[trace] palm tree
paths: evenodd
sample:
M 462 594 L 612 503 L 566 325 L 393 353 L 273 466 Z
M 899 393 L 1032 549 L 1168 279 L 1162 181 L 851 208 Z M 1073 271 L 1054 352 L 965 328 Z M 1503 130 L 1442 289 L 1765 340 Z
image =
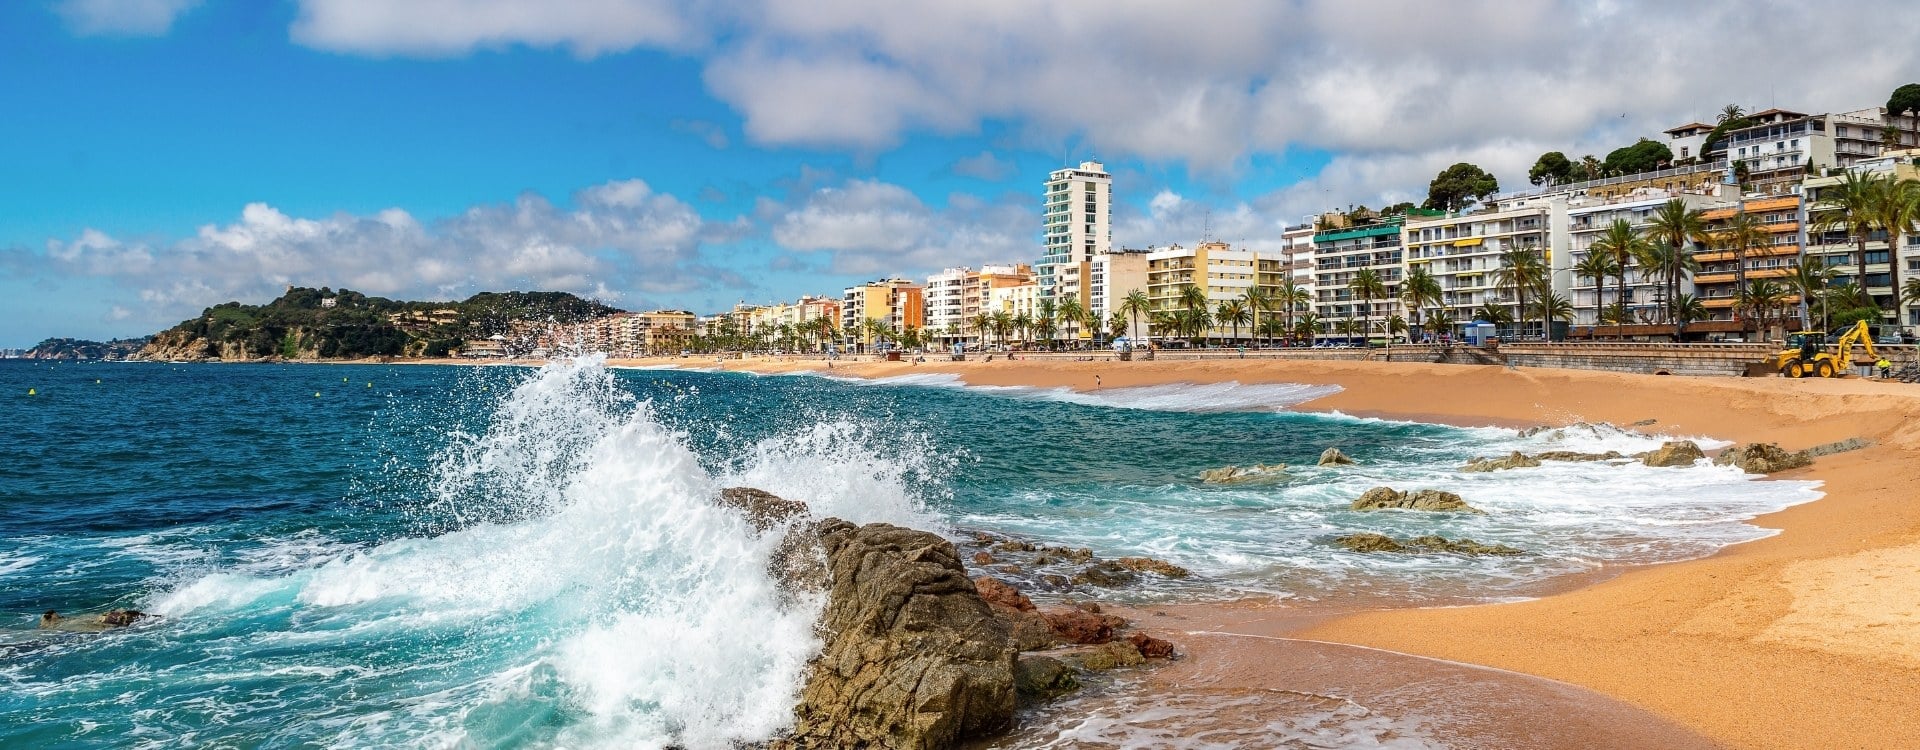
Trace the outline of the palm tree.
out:
M 1920 277 L 1910 278 L 1905 282 L 1903 290 L 1903 296 L 1907 304 L 1914 305 L 1920 305 Z
M 1601 312 L 1603 305 L 1603 291 L 1606 279 L 1617 272 L 1618 268 L 1611 254 L 1594 249 L 1589 251 L 1572 269 L 1576 276 L 1593 279 L 1595 288 L 1595 320 L 1597 325 L 1602 317 Z
M 1496 284 L 1513 289 L 1522 318 L 1532 309 L 1528 302 L 1530 292 L 1540 291 L 1548 279 L 1548 271 L 1543 260 L 1533 248 L 1522 248 L 1507 249 L 1499 255 L 1500 265 L 1495 274 Z M 1543 325 L 1543 334 L 1551 326 Z
M 1309 312 L 1300 316 L 1295 322 L 1292 332 L 1297 338 L 1303 339 L 1310 345 L 1314 342 L 1316 334 L 1321 330 L 1321 320 L 1316 314 Z
M 1262 312 L 1270 310 L 1273 303 L 1272 297 L 1261 287 L 1256 284 L 1245 291 L 1239 300 L 1245 307 L 1251 316 L 1249 327 L 1250 334 L 1257 336 Z
M 1033 325 L 1040 338 L 1046 342 L 1049 349 L 1055 348 L 1054 334 L 1058 317 L 1058 310 L 1057 303 L 1051 298 L 1041 299 L 1037 307 Z
M 1721 246 L 1733 252 L 1735 265 L 1735 288 L 1743 291 L 1747 289 L 1746 271 L 1746 253 L 1751 248 L 1762 246 L 1770 242 L 1770 234 L 1760 219 L 1742 209 L 1729 219 L 1716 238 Z M 1741 330 L 1745 331 L 1744 321 Z
M 1430 305 L 1437 305 L 1443 297 L 1443 291 L 1437 279 L 1428 272 L 1425 263 L 1411 271 L 1401 285 L 1402 300 L 1406 304 L 1412 319 L 1412 327 L 1416 330 L 1420 329 L 1420 323 L 1423 307 Z
M 1134 329 L 1138 330 L 1139 316 L 1145 314 L 1151 315 L 1151 302 L 1144 291 L 1136 289 L 1129 292 L 1122 300 L 1118 307 L 1119 311 L 1129 316 L 1132 321 Z M 1148 343 L 1151 344 L 1151 335 L 1149 330 Z
M 1724 123 L 1742 118 L 1746 114 L 1743 108 L 1737 104 L 1729 104 L 1724 106 L 1717 120 L 1718 123 Z
M 1448 308 L 1442 307 L 1426 319 L 1425 324 L 1429 332 L 1433 334 L 1436 338 L 1450 333 L 1455 323 Z
M 1772 311 L 1782 306 L 1788 295 L 1787 290 L 1776 282 L 1766 279 L 1757 279 L 1740 288 L 1740 303 L 1754 312 L 1759 322 L 1759 338 L 1765 339 L 1769 330 L 1767 325 Z
M 1879 226 L 1888 233 L 1889 285 L 1893 293 L 1896 323 L 1899 317 L 1899 301 L 1902 295 L 1900 240 L 1920 217 L 1920 182 L 1910 178 L 1897 178 L 1890 175 L 1881 182 L 1872 205 L 1872 213 Z
M 1079 301 L 1077 297 L 1069 296 L 1061 299 L 1057 305 L 1057 316 L 1063 325 L 1069 348 L 1077 348 L 1079 343 L 1074 326 L 1084 321 L 1088 315 L 1085 308 Z
M 843 339 L 850 348 L 857 351 L 860 340 L 865 330 L 864 326 L 859 323 L 855 322 L 845 324 L 841 329 Z
M 1817 208 L 1825 209 L 1814 223 L 1813 230 L 1822 234 L 1834 231 L 1844 232 L 1854 239 L 1856 251 L 1852 259 L 1856 267 L 1855 282 L 1864 285 L 1866 245 L 1872 232 L 1878 225 L 1876 208 L 1881 199 L 1881 177 L 1874 175 L 1850 170 L 1843 175 L 1840 183 L 1820 189 Z
M 1119 310 L 1114 310 L 1109 315 L 1106 321 L 1109 342 L 1126 335 L 1129 329 L 1129 318 L 1125 313 Z
M 1216 322 L 1232 326 L 1232 340 L 1237 343 L 1240 327 L 1250 322 L 1252 313 L 1244 299 L 1233 299 L 1220 302 L 1214 316 Z
M 1510 326 L 1514 321 L 1513 315 L 1506 306 L 1494 304 L 1486 304 L 1474 311 L 1474 317 L 1479 320 L 1495 324 L 1497 326 Z
M 1373 268 L 1362 268 L 1354 274 L 1348 285 L 1349 290 L 1355 295 L 1363 298 L 1364 302 L 1363 312 L 1364 330 L 1366 334 L 1371 335 L 1371 318 L 1372 302 L 1375 297 L 1383 297 L 1387 295 L 1386 287 L 1378 273 Z M 1352 331 L 1348 331 L 1349 337 Z
M 888 340 L 892 335 L 892 330 L 876 318 L 866 318 L 862 324 L 864 336 L 871 350 L 874 343 Z
M 1208 300 L 1205 290 L 1195 284 L 1186 284 L 1178 291 L 1177 302 L 1179 306 L 1186 314 L 1182 320 L 1187 324 L 1191 324 L 1199 318 L 1206 316 Z M 1193 337 L 1202 333 L 1191 333 L 1189 325 L 1183 325 L 1182 329 L 1186 334 L 1191 345 Z
M 1390 316 L 1385 322 L 1386 332 L 1390 341 L 1396 336 L 1406 333 L 1409 329 L 1407 319 L 1397 313 Z
M 1570 301 L 1563 296 L 1548 290 L 1535 299 L 1529 311 L 1542 317 L 1547 340 L 1551 340 L 1552 322 L 1559 320 L 1570 320 L 1573 314 L 1573 307 Z
M 1649 220 L 1647 231 L 1653 239 L 1668 244 L 1673 250 L 1673 261 L 1664 267 L 1669 299 L 1678 301 L 1680 292 L 1682 276 L 1688 269 L 1685 260 L 1692 260 L 1692 254 L 1689 249 L 1694 244 L 1705 244 L 1711 240 L 1701 209 L 1689 208 L 1683 199 L 1671 199 L 1655 210 Z M 1675 341 L 1680 340 L 1684 332 L 1685 323 L 1676 317 Z
M 1683 294 L 1677 297 L 1673 306 L 1675 320 L 1679 330 L 1683 331 L 1686 324 L 1705 319 L 1708 314 L 1702 302 L 1692 294 Z
M 1277 317 L 1269 316 L 1261 320 L 1256 333 L 1265 337 L 1270 346 L 1276 337 L 1285 337 L 1289 331 L 1284 319 Z
M 988 336 L 994 325 L 994 315 L 983 311 L 976 314 L 968 320 L 973 330 L 980 338 L 980 345 L 983 350 L 987 346 Z
M 1818 299 L 1821 306 L 1821 319 L 1826 320 L 1826 292 L 1838 275 L 1838 270 L 1827 266 L 1818 257 L 1807 256 L 1799 259 L 1785 279 L 1787 287 L 1800 297 L 1801 326 L 1803 330 L 1811 328 L 1810 305 Z
M 1297 310 L 1311 301 L 1310 296 L 1304 288 L 1300 287 L 1296 280 L 1290 276 L 1283 281 L 1275 300 L 1275 304 L 1283 308 L 1286 313 L 1286 329 L 1290 334 L 1294 329 L 1294 315 Z
M 1649 246 L 1645 239 L 1636 232 L 1629 221 L 1622 219 L 1615 221 L 1606 228 L 1590 248 L 1591 254 L 1604 254 L 1611 258 L 1614 272 L 1617 276 L 1616 302 L 1624 311 L 1626 307 L 1626 281 L 1628 267 L 1644 255 Z M 1624 338 L 1624 333 L 1618 329 L 1626 315 L 1616 316 L 1616 338 Z M 1651 273 L 1642 267 L 1643 281 Z

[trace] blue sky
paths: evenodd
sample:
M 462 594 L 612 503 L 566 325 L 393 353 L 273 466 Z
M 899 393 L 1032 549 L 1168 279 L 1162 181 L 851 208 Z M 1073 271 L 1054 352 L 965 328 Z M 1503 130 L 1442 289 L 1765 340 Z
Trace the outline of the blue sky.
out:
M 1116 241 L 1131 246 L 1197 241 L 1205 221 L 1219 238 L 1260 247 L 1277 241 L 1280 227 L 1324 207 L 1420 198 L 1432 173 L 1457 160 L 1480 162 L 1513 188 L 1540 151 L 1600 152 L 1734 101 L 1841 110 L 1878 104 L 1917 58 L 1905 49 L 1887 69 L 1783 96 L 1779 87 L 1818 79 L 1820 66 L 1759 64 L 1756 78 L 1695 69 L 1625 79 L 1601 58 L 1620 52 L 1580 41 L 1602 30 L 1645 32 L 1648 65 L 1667 60 L 1653 27 L 1677 22 L 1748 26 L 1742 15 L 1639 19 L 1633 5 L 1461 3 L 1436 16 L 1428 3 L 1223 3 L 1204 17 L 1172 6 L 1105 7 L 987 2 L 928 6 L 848 0 L 681 3 L 664 0 L 282 0 L 29 0 L 0 4 L 0 347 L 26 346 L 47 336 L 109 337 L 153 332 L 223 300 L 266 301 L 286 284 L 348 287 L 404 298 L 463 297 L 482 289 L 551 288 L 597 295 L 626 308 L 714 308 L 836 290 L 862 278 L 997 261 L 1031 261 L 1039 244 L 1035 195 L 1046 171 L 1096 155 L 1116 174 Z M 1819 39 L 1819 15 L 1730 30 L 1723 54 Z M 1458 38 L 1485 42 L 1462 53 Z

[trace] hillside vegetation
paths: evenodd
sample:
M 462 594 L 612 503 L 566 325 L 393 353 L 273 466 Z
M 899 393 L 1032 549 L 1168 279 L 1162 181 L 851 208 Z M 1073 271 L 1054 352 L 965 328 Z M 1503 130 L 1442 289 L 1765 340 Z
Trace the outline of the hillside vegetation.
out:
M 566 324 L 620 312 L 614 308 L 564 292 L 484 292 L 458 302 L 398 301 L 347 290 L 292 288 L 265 306 L 230 302 L 205 309 L 202 314 L 155 335 L 140 355 L 148 359 L 349 359 L 386 356 L 443 356 L 466 340 L 501 335 L 511 336 L 549 324 Z

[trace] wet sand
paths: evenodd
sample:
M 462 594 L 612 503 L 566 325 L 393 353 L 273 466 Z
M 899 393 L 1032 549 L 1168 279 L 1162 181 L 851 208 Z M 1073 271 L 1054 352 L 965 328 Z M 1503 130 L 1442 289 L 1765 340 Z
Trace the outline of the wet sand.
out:
M 1295 408 L 1476 426 L 1656 421 L 1639 429 L 1652 434 L 1701 435 L 1735 441 L 1770 441 L 1792 450 L 1859 436 L 1875 442 L 1871 448 L 1817 459 L 1816 465 L 1777 476 L 1824 481 L 1825 499 L 1759 518 L 1753 523 L 1782 533 L 1691 562 L 1627 569 L 1596 583 L 1526 602 L 1453 608 L 1385 609 L 1306 621 L 1285 605 L 1192 605 L 1166 610 L 1184 621 L 1144 615 L 1142 625 L 1179 641 L 1194 658 L 1155 674 L 1161 690 L 1196 684 L 1244 697 L 1299 681 L 1316 659 L 1358 665 L 1356 651 L 1327 651 L 1274 637 L 1354 645 L 1532 675 L 1585 688 L 1653 712 L 1655 720 L 1578 690 L 1546 715 L 1577 730 L 1556 736 L 1593 747 L 1689 747 L 1691 733 L 1737 748 L 1920 748 L 1920 387 L 1859 380 L 1703 379 L 1580 371 L 1407 363 L 1244 360 L 1132 362 L 1007 361 L 953 363 L 835 363 L 834 374 L 873 377 L 950 371 L 972 384 L 1093 389 L 1096 374 L 1105 388 L 1180 382 L 1339 384 L 1344 390 Z M 1500 747 L 1501 732 L 1522 730 L 1541 707 L 1505 702 L 1499 696 L 1549 696 L 1562 685 L 1511 683 L 1506 691 L 1479 695 L 1494 722 L 1464 727 L 1476 746 Z M 818 360 L 727 360 L 725 368 L 772 372 L 825 368 Z M 712 367 L 711 358 L 614 363 Z M 1456 674 L 1462 684 L 1484 685 L 1497 671 Z M 1378 668 L 1392 680 L 1429 684 L 1389 665 Z M 1540 735 L 1522 746 L 1561 747 L 1561 740 Z M 1413 673 L 1450 669 L 1444 662 L 1424 662 Z

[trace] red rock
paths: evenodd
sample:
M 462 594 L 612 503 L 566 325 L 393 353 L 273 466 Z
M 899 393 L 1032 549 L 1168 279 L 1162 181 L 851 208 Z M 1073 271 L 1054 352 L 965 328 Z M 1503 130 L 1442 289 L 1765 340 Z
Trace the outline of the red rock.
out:
M 1112 616 L 1095 614 L 1077 610 L 1063 610 L 1042 613 L 1049 625 L 1066 641 L 1078 644 L 1102 644 L 1114 640 L 1116 628 L 1124 627 L 1126 620 Z
M 1135 633 L 1128 636 L 1127 640 L 1145 657 L 1151 659 L 1160 659 L 1171 658 L 1174 654 L 1174 645 L 1167 641 L 1139 633 Z
M 975 565 L 984 566 L 993 564 L 997 561 L 990 553 L 982 551 L 983 552 L 976 552 L 972 557 L 972 561 Z
M 994 578 L 982 576 L 973 580 L 980 595 L 989 605 L 1020 611 L 1036 611 L 1035 606 L 1030 599 L 1011 585 Z

